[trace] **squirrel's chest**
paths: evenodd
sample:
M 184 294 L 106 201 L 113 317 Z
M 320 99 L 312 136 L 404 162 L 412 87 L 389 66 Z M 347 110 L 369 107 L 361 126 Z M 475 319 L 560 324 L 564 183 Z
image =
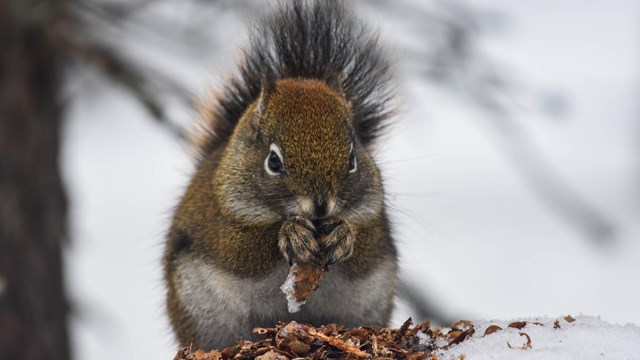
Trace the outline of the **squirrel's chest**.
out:
M 289 269 L 288 264 L 282 264 L 263 276 L 255 278 L 239 278 L 202 261 L 185 259 L 178 265 L 176 275 L 178 294 L 192 318 L 198 319 L 202 328 L 224 324 L 233 332 L 245 334 L 247 329 L 258 326 L 273 326 L 278 321 L 293 320 L 312 323 L 320 323 L 338 322 L 347 324 L 378 323 L 376 316 L 377 310 L 384 308 L 391 299 L 391 293 L 395 279 L 395 263 L 384 264 L 365 278 L 354 280 L 348 278 L 335 269 L 326 273 L 319 287 L 297 314 L 288 313 L 285 294 L 279 289 L 286 279 Z

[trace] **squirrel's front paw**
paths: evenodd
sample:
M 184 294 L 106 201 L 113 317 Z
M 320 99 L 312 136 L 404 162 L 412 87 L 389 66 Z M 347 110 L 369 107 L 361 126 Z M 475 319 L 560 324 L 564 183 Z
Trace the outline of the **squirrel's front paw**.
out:
M 339 262 L 347 260 L 353 253 L 354 242 L 356 237 L 353 229 L 349 223 L 341 219 L 332 219 L 322 224 L 320 228 L 326 228 L 331 229 L 327 235 L 321 238 L 320 242 L 321 250 L 325 255 L 326 265 L 330 265 Z
M 292 216 L 285 221 L 280 229 L 278 236 L 279 239 L 278 244 L 280 251 L 290 265 L 294 262 L 322 264 L 320 249 L 316 237 L 316 230 L 312 222 L 307 219 L 300 216 Z

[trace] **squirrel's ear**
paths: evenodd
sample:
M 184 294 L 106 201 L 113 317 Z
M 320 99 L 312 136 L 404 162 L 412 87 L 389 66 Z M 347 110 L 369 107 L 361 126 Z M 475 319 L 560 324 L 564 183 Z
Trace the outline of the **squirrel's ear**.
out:
M 352 103 L 350 99 L 348 99 L 344 90 L 342 79 L 341 79 L 339 74 L 335 73 L 329 73 L 326 78 L 325 81 L 328 87 L 342 97 L 346 104 L 349 109 L 352 109 Z
M 259 136 L 264 121 L 263 117 L 268 105 L 270 98 L 274 91 L 275 87 L 274 83 L 263 79 L 261 83 L 260 93 L 256 101 L 252 111 L 249 115 L 248 124 L 250 131 L 246 133 L 253 141 Z
M 263 114 L 269 102 L 271 96 L 275 90 L 275 82 L 272 81 L 264 77 L 261 82 L 261 91 L 257 103 L 256 109 L 259 115 Z
M 343 95 L 344 94 L 344 90 L 342 80 L 339 74 L 337 73 L 329 73 L 326 78 L 325 81 L 328 86 L 333 90 L 338 93 Z

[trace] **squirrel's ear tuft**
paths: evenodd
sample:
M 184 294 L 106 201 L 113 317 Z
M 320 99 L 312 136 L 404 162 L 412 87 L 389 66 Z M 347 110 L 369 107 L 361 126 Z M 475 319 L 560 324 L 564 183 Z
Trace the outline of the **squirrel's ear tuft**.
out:
M 263 78 L 261 82 L 261 91 L 259 97 L 257 101 L 257 105 L 256 109 L 258 114 L 262 115 L 266 109 L 271 97 L 275 90 L 275 81 L 265 78 Z
M 325 77 L 325 81 L 328 87 L 340 96 L 344 101 L 349 110 L 353 110 L 353 104 L 351 99 L 347 98 L 347 94 L 345 93 L 343 80 L 338 73 L 331 73 Z
M 334 72 L 330 72 L 327 76 L 325 80 L 326 84 L 333 90 L 337 93 L 343 95 L 344 97 L 344 89 L 342 79 L 340 78 L 340 74 Z
M 248 122 L 250 131 L 250 138 L 254 141 L 259 135 L 263 125 L 265 112 L 272 96 L 275 90 L 275 82 L 264 78 L 261 80 L 260 93 L 256 101 L 251 114 L 248 114 L 249 118 Z

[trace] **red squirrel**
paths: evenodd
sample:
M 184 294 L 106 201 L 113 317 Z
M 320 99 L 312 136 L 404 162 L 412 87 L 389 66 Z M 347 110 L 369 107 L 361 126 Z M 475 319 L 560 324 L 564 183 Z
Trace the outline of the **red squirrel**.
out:
M 169 233 L 163 262 L 167 294 L 168 315 L 180 345 L 207 349 L 229 347 L 237 338 L 252 339 L 252 329 L 291 320 L 318 325 L 336 322 L 351 326 L 386 326 L 391 315 L 397 272 L 397 251 L 391 236 L 380 173 L 372 155 L 374 143 L 391 119 L 391 66 L 378 44 L 376 35 L 354 17 L 343 1 L 283 1 L 275 12 L 255 25 L 237 71 L 206 109 L 203 130 L 198 146 L 200 155 L 195 173 L 175 212 Z M 285 296 L 280 290 L 291 265 L 296 262 L 317 264 L 328 269 L 319 287 L 298 313 L 289 313 Z

